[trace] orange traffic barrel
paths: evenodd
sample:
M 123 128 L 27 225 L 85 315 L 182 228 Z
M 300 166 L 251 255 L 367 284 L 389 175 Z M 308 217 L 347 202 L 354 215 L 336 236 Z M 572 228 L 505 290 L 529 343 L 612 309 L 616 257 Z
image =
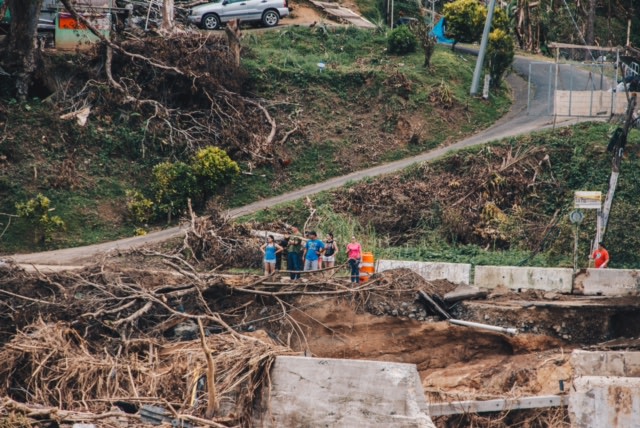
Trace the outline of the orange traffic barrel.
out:
M 362 252 L 362 261 L 360 269 L 360 282 L 366 282 L 369 278 L 375 271 L 374 261 L 374 257 L 373 253 L 369 252 Z

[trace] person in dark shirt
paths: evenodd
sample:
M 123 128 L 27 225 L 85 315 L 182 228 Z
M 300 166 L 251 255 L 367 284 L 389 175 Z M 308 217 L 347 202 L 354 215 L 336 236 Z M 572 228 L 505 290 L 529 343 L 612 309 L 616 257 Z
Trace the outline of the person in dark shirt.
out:
M 276 243 L 283 248 L 283 251 L 279 253 L 276 253 L 276 268 L 275 266 L 276 271 L 280 271 L 282 267 L 282 259 L 287 260 L 287 249 L 289 245 L 290 240 L 290 236 L 288 233 L 284 233 L 283 238 Z M 289 267 L 288 270 L 292 270 Z
M 288 247 L 287 264 L 287 268 L 290 272 L 290 279 L 294 280 L 300 278 L 300 273 L 298 272 L 302 270 L 302 258 L 303 248 L 301 239 L 295 236 L 290 242 Z

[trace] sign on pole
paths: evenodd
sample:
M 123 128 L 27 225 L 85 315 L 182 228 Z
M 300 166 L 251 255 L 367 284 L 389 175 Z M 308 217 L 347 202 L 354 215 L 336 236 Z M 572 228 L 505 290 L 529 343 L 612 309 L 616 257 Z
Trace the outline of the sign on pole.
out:
M 577 209 L 595 209 L 600 210 L 602 206 L 602 193 L 599 191 L 575 191 L 574 206 Z

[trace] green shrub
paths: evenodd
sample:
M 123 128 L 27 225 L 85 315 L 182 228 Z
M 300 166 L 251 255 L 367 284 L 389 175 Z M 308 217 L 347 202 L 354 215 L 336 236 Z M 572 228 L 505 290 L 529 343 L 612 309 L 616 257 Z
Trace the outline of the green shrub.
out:
M 219 186 L 232 180 L 240 171 L 238 164 L 230 158 L 225 151 L 217 147 L 209 147 L 199 150 L 193 158 L 191 165 L 194 175 L 197 181 L 197 185 L 201 195 L 198 202 L 203 203 L 218 190 Z
M 213 195 L 220 186 L 232 180 L 240 171 L 239 165 L 229 157 L 225 151 L 216 147 L 208 147 L 198 151 L 189 164 L 182 162 L 164 162 L 157 165 L 153 168 L 153 185 L 157 206 L 160 211 L 170 216 L 179 214 L 186 209 L 188 199 L 192 200 L 195 206 L 199 207 L 203 206 L 209 197 Z
M 131 218 L 134 223 L 147 223 L 153 218 L 154 212 L 154 205 L 153 201 L 145 197 L 140 191 L 134 190 L 126 190 L 127 205 L 127 209 Z
M 65 225 L 64 221 L 58 216 L 51 216 L 49 213 L 55 209 L 50 208 L 50 199 L 39 193 L 36 197 L 24 202 L 16 204 L 17 215 L 28 222 L 32 227 L 34 231 L 34 243 L 43 244 L 50 241 L 52 236 L 53 232 L 64 229 Z
M 416 37 L 407 25 L 402 25 L 391 31 L 388 37 L 388 49 L 390 53 L 403 54 L 411 53 L 416 51 L 417 41 Z
M 499 87 L 506 72 L 511 66 L 513 62 L 515 54 L 515 50 L 514 41 L 512 37 L 501 29 L 497 29 L 490 33 L 487 57 L 492 87 Z
M 164 162 L 154 166 L 152 174 L 154 179 L 152 185 L 155 192 L 155 198 L 158 208 L 162 212 L 167 213 L 169 217 L 179 214 L 186 209 L 188 199 L 192 197 L 196 192 L 197 187 L 196 180 L 191 167 L 183 162 Z

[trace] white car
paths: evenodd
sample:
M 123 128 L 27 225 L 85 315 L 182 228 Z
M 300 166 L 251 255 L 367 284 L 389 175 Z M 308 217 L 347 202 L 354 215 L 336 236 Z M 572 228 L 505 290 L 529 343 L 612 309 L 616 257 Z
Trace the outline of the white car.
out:
M 264 25 L 268 27 L 272 27 L 277 25 L 280 19 L 289 15 L 287 0 L 220 0 L 197 6 L 191 9 L 188 16 L 188 21 L 204 29 L 210 30 L 214 30 L 219 28 L 221 24 L 238 18 L 241 22 L 256 21 L 260 21 Z

